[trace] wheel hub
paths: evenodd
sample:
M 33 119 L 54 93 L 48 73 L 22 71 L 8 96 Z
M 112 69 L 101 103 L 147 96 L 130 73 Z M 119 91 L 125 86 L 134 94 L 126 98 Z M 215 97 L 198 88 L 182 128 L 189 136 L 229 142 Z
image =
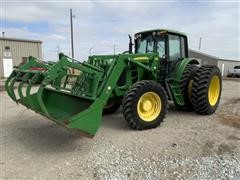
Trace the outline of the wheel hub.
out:
M 151 108 L 152 110 L 152 102 L 148 100 L 144 101 L 142 104 L 142 108 L 145 112 L 150 110 Z
M 153 92 L 148 92 L 144 94 L 139 98 L 139 100 L 137 106 L 137 111 L 140 118 L 144 121 L 148 122 L 152 121 L 157 118 L 161 111 L 162 106 L 160 97 L 155 93 Z

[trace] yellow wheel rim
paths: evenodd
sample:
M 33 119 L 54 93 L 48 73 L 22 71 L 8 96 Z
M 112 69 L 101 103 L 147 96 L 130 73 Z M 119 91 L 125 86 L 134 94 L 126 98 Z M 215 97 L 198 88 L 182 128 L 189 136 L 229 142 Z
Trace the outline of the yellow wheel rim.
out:
M 218 76 L 216 75 L 214 75 L 211 80 L 210 83 L 208 91 L 208 100 L 210 105 L 212 106 L 216 105 L 217 102 L 219 98 L 220 90 L 220 80 Z
M 140 118 L 145 121 L 148 122 L 155 120 L 159 115 L 161 111 L 162 105 L 160 97 L 155 93 L 153 92 L 148 92 L 144 94 L 143 94 L 138 101 L 137 107 L 137 111 Z

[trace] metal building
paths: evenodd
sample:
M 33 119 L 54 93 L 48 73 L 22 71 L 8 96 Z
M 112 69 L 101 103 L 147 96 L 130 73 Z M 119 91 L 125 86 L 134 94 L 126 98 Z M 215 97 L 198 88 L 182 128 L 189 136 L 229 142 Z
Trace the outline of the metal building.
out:
M 228 71 L 229 69 L 233 69 L 234 66 L 240 65 L 240 61 L 232 60 L 222 59 L 218 59 L 218 64 L 217 66 L 221 69 L 222 75 L 223 76 L 227 76 Z
M 18 66 L 19 64 L 24 63 L 27 61 L 27 57 L 31 55 L 38 58 L 42 58 L 42 42 L 38 40 L 34 40 L 20 39 L 12 38 L 0 37 L 0 77 L 8 77 L 12 71 L 14 66 Z
M 235 60 L 221 59 L 215 56 L 214 56 L 194 50 L 189 50 L 189 57 L 192 57 L 200 59 L 200 63 L 203 65 L 213 65 L 218 66 L 221 71 L 222 75 L 223 76 L 227 76 L 228 70 L 233 68 L 234 66 L 239 65 L 240 65 L 240 60 Z

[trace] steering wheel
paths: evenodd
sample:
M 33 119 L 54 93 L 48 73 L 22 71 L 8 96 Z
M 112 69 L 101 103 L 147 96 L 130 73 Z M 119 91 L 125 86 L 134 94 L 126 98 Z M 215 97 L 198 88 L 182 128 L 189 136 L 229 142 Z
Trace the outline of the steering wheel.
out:
M 152 53 L 154 52 L 150 50 L 146 50 L 146 53 Z

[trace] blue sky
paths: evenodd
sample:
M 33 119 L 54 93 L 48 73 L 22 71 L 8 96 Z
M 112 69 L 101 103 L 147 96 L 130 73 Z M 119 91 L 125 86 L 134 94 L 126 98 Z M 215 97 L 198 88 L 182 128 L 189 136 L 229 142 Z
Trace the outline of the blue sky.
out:
M 7 37 L 34 39 L 43 40 L 43 51 L 44 59 L 49 60 L 57 60 L 58 49 L 68 55 L 70 54 L 70 39 L 69 16 L 69 9 L 72 8 L 75 15 L 74 22 L 74 35 L 75 55 L 77 59 L 82 60 L 86 59 L 89 54 L 89 49 L 93 47 L 92 54 L 113 54 L 113 45 L 115 45 L 117 54 L 128 49 L 128 34 L 132 35 L 137 32 L 148 29 L 165 28 L 174 29 L 185 32 L 189 37 L 189 42 L 190 48 L 197 50 L 200 36 L 202 39 L 202 44 L 201 51 L 221 58 L 234 59 L 240 60 L 239 47 L 240 38 L 239 35 L 240 29 L 239 25 L 240 21 L 239 18 L 240 6 L 239 1 L 140 1 L 60 1 L 62 0 L 48 1 L 44 0 L 40 1 L 28 0 L 22 1 L 0 0 L 1 4 L 1 31 L 4 31 Z

